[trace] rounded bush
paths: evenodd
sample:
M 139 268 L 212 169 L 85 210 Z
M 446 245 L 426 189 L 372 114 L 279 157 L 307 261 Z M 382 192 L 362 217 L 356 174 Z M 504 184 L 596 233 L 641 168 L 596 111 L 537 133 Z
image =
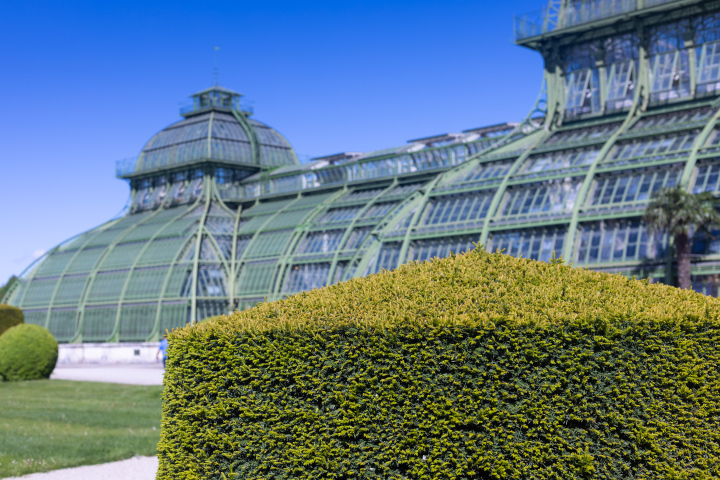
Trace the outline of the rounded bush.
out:
M 10 305 L 4 304 L 0 304 L 0 336 L 7 330 L 19 324 L 24 323 L 24 318 L 23 313 L 21 309 Z
M 21 324 L 11 328 L 0 337 L 0 377 L 6 381 L 16 381 L 49 378 L 56 364 L 58 356 L 58 343 L 48 330 L 41 326 L 29 324 Z

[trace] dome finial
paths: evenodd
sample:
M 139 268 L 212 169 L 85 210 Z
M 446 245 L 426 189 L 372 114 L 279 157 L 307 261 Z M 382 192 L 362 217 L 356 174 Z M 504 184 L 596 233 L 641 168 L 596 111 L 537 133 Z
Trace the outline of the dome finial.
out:
M 220 47 L 216 46 L 214 48 L 214 86 L 217 87 L 218 85 L 218 77 L 217 58 L 217 53 L 220 49 Z

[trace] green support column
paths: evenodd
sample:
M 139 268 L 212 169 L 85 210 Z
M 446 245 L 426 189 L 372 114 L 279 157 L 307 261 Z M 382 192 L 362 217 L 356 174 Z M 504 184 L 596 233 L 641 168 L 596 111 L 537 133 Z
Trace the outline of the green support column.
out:
M 78 249 L 65 266 L 59 277 L 58 281 L 56 284 L 49 302 L 47 315 L 46 317 L 45 328 L 49 328 L 49 322 L 56 295 L 60 285 L 69 267 L 78 255 L 84 248 L 97 234 L 97 233 L 87 239 Z M 59 246 L 55 246 L 51 251 L 47 253 L 48 256 L 54 252 L 58 251 Z M 79 234 L 72 238 L 75 238 L 83 234 Z M 89 279 L 89 275 L 86 281 L 86 286 Z M 78 305 L 78 309 L 81 307 Z
M 718 119 L 720 119 L 720 108 L 708 121 L 695 140 L 688 159 L 684 168 L 681 180 L 681 185 L 687 189 L 690 189 L 690 183 L 697 160 L 697 155 L 699 150 L 704 144 L 713 131 Z M 720 98 L 713 103 L 713 108 L 717 108 L 720 107 Z
M 256 134 L 255 130 L 251 126 L 247 120 L 247 117 L 243 113 L 233 110 L 233 115 L 241 125 L 250 140 L 254 163 L 257 165 L 261 165 L 261 157 L 259 141 Z
M 282 287 L 288 272 L 287 267 L 291 264 L 297 244 L 307 231 L 313 225 L 312 220 L 320 215 L 333 205 L 333 203 L 347 193 L 347 185 L 344 188 L 337 191 L 333 194 L 314 207 L 314 211 L 307 216 L 302 224 L 296 225 L 294 233 L 284 252 L 278 260 L 276 273 L 277 273 L 276 281 L 269 295 L 272 300 L 279 299 L 282 295 Z
M 419 190 L 422 195 L 413 202 L 416 207 L 417 207 L 403 239 L 400 253 L 398 256 L 398 264 L 396 267 L 405 263 L 410 241 L 410 236 L 421 216 L 430 194 L 442 175 L 443 174 L 439 174 Z
M 341 252 L 341 247 L 345 245 L 345 243 L 351 234 L 357 222 L 358 217 L 359 218 L 385 194 L 397 185 L 397 176 L 391 184 L 380 193 L 371 198 L 370 200 L 365 206 L 351 222 L 348 227 L 347 227 L 343 236 L 338 244 L 338 249 L 336 250 L 332 260 L 327 279 L 327 285 L 331 284 L 336 270 L 340 252 Z
M 581 209 L 586 206 L 588 195 L 590 191 L 597 167 L 606 157 L 620 135 L 624 133 L 627 129 L 635 120 L 639 110 L 639 96 L 640 90 L 636 89 L 633 105 L 630 109 L 623 122 L 613 135 L 607 140 L 590 166 L 578 193 L 568 228 L 567 236 L 563 245 L 562 258 L 567 262 L 571 261 L 575 246 L 575 238 L 577 231 L 579 216 Z
M 199 261 L 199 254 L 202 241 L 204 224 L 211 204 L 210 185 L 206 185 L 210 180 L 206 174 L 203 180 L 203 194 L 205 202 L 204 208 L 196 235 L 197 235 L 193 263 L 191 293 L 191 315 L 190 324 L 196 324 L 197 300 L 197 280 Z
M 78 327 L 80 341 L 82 341 L 82 330 L 84 323 L 84 309 L 85 299 L 89 293 L 93 283 L 104 260 L 114 249 L 128 234 L 147 222 L 159 213 L 162 209 L 157 209 L 152 213 L 125 230 L 117 237 L 104 249 L 103 254 L 99 257 L 91 271 L 88 279 L 84 293 L 79 300 L 80 309 Z M 116 311 L 115 323 L 113 327 L 113 331 L 106 342 L 110 342 L 117 341 L 117 335 L 116 337 L 118 317 Z
M 175 257 L 169 265 L 167 274 L 165 276 L 158 300 L 158 308 L 157 308 L 154 326 L 150 338 L 158 338 L 160 331 L 160 324 L 162 312 L 162 307 L 166 290 L 175 266 L 182 255 L 186 252 L 185 248 L 181 247 Z M 190 212 L 200 204 L 201 199 L 197 199 L 185 212 Z M 192 236 L 190 236 L 189 241 L 193 240 Z
M 490 227 L 490 222 L 496 215 L 505 192 L 510 178 L 524 162 L 536 146 L 546 139 L 551 134 L 547 130 L 543 130 L 534 141 L 527 150 L 522 153 L 513 164 L 497 189 L 487 213 L 481 235 L 479 245 L 486 245 Z
M 293 206 L 302 197 L 298 194 L 297 198 L 287 205 L 268 217 L 253 235 L 252 239 L 250 241 L 244 251 L 240 259 L 238 260 L 236 265 L 237 271 L 233 272 L 236 277 L 240 275 L 240 270 L 245 261 L 246 255 L 251 249 L 254 243 L 256 242 L 259 235 L 263 230 L 265 226 L 281 213 L 287 209 Z M 271 290 L 267 293 L 265 298 L 272 294 L 272 285 Z M 278 268 L 276 265 L 276 269 Z
M 129 285 L 130 279 L 135 269 L 140 258 L 154 240 L 167 228 L 176 220 L 180 218 L 192 208 L 191 206 L 190 208 L 184 209 L 169 221 L 146 241 L 145 245 L 142 248 L 137 255 L 131 266 L 122 288 L 118 303 L 115 326 L 112 336 L 119 336 L 119 331 L 122 308 L 126 291 Z M 156 328 L 154 323 L 150 336 L 151 338 Z M 160 207 L 157 211 L 158 212 L 164 211 Z M 166 276 L 170 274 L 170 269 L 166 275 Z M 158 317 L 156 311 L 156 320 Z

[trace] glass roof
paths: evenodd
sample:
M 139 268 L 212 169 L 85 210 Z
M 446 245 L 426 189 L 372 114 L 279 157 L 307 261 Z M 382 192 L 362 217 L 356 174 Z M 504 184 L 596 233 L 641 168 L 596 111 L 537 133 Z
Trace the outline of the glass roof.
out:
M 159 170 L 206 160 L 212 160 L 258 166 L 277 166 L 297 164 L 297 158 L 289 142 L 274 129 L 258 121 L 246 117 L 243 112 L 237 112 L 240 119 L 232 112 L 210 109 L 202 113 L 190 116 L 166 128 L 155 135 L 145 146 L 140 153 L 134 173 L 139 173 Z

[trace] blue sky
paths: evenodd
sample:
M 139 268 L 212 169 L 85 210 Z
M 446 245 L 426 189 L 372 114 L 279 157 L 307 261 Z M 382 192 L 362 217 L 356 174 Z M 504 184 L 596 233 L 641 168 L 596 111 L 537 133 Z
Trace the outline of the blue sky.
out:
M 154 133 L 179 119 L 178 108 L 188 95 L 213 84 L 213 47 L 218 45 L 219 84 L 244 93 L 255 106 L 255 117 L 281 131 L 301 155 L 317 156 L 345 151 L 367 151 L 403 144 L 409 139 L 522 119 L 533 105 L 542 77 L 542 61 L 539 54 L 513 45 L 512 17 L 544 6 L 539 0 L 509 2 L 469 1 L 379 1 L 375 0 L 214 2 L 112 1 L 4 1 L 0 25 L 0 81 L 4 115 L 0 115 L 0 158 L 4 183 L 1 192 L 4 231 L 0 239 L 0 282 L 24 269 L 34 258 L 71 236 L 105 222 L 122 209 L 128 197 L 128 185 L 114 178 L 114 160 L 135 156 Z

